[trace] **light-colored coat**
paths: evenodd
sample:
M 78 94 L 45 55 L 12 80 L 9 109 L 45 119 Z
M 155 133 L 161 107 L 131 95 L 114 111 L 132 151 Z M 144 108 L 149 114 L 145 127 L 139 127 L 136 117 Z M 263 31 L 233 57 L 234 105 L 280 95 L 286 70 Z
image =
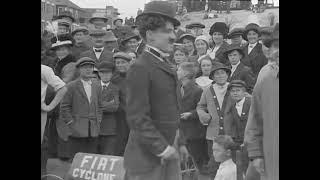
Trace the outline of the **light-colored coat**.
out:
M 211 85 L 210 87 L 209 85 L 208 87 L 204 89 L 199 102 L 197 106 L 197 111 L 199 118 L 200 122 L 204 124 L 209 121 L 206 134 L 206 139 L 211 140 L 212 140 L 218 135 L 219 131 L 219 117 L 218 113 L 217 108 L 214 101 L 214 97 L 210 90 Z M 228 103 L 232 102 L 232 100 L 229 100 L 230 96 L 225 96 L 224 101 L 227 101 L 222 104 L 227 103 L 225 107 L 229 107 Z M 224 122 L 224 129 L 226 128 L 226 124 Z M 223 115 L 224 113 L 224 109 L 222 109 Z
M 245 131 L 245 136 L 244 140 L 248 150 L 249 156 L 250 158 L 259 157 L 263 157 L 265 162 L 265 168 L 266 176 L 262 177 L 262 179 L 271 180 L 279 180 L 279 78 L 278 74 L 279 70 L 277 67 L 272 64 L 268 64 L 262 68 L 261 72 L 259 75 L 257 83 L 253 91 L 252 98 L 251 106 L 248 119 L 247 125 Z

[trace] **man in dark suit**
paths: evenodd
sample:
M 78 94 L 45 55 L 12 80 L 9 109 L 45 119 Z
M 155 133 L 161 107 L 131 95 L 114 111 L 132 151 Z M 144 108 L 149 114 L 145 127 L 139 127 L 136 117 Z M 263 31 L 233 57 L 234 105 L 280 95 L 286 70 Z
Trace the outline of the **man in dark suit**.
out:
M 104 44 L 105 46 L 105 37 L 107 33 L 105 30 L 101 29 L 94 29 L 90 34 L 90 35 L 94 43 L 92 48 L 80 54 L 80 58 L 85 57 L 89 57 L 92 59 L 94 59 L 97 64 L 98 64 L 103 61 L 113 61 L 113 57 L 112 59 L 113 53 L 105 49 Z
M 200 100 L 202 93 L 202 88 L 198 86 L 195 82 L 195 73 L 194 64 L 190 62 L 185 62 L 180 64 L 177 73 L 178 79 L 182 82 L 181 91 L 182 98 L 181 102 L 182 108 L 181 106 L 180 128 L 180 132 L 182 132 L 186 140 L 186 144 L 188 151 L 193 159 L 198 170 L 200 174 L 206 173 L 205 166 L 208 162 L 209 158 L 208 156 L 206 140 L 205 136 L 206 134 L 206 130 L 205 126 L 200 123 L 198 115 L 196 109 L 197 105 Z
M 144 12 L 136 18 L 138 23 L 140 34 L 146 43 L 146 49 L 131 66 L 128 72 L 127 79 L 127 119 L 130 129 L 129 139 L 124 154 L 124 166 L 126 170 L 126 175 L 128 180 L 172 180 L 181 179 L 179 163 L 179 154 L 184 155 L 187 153 L 186 148 L 181 141 L 177 138 L 180 114 L 180 106 L 181 94 L 176 72 L 171 69 L 166 58 L 168 53 L 173 51 L 173 44 L 176 38 L 174 28 L 181 24 L 175 17 L 175 10 L 167 1 L 152 1 L 145 5 Z
M 116 133 L 117 127 L 116 114 L 114 113 L 118 110 L 119 104 L 119 88 L 111 82 L 111 78 L 113 74 L 115 67 L 114 63 L 104 61 L 97 67 L 99 76 L 101 80 L 99 85 L 102 91 L 102 107 L 103 105 L 102 113 L 103 111 L 102 117 L 102 121 L 100 127 L 99 139 L 98 152 L 100 154 L 111 155 L 115 155 L 116 151 L 117 137 L 117 131 Z
M 258 42 L 261 35 L 260 31 L 260 27 L 257 24 L 251 23 L 246 26 L 243 36 L 243 39 L 249 42 L 246 46 L 243 47 L 244 56 L 242 60 L 240 61 L 242 62 L 247 66 L 251 68 L 255 76 L 256 77 L 257 77 L 262 67 L 268 63 L 268 60 L 264 54 L 262 48 L 262 44 Z
M 228 79 L 229 83 L 230 82 L 233 80 L 240 80 L 244 81 L 247 85 L 247 92 L 251 94 L 254 86 L 255 84 L 255 79 L 256 79 L 253 73 L 250 68 L 246 66 L 240 61 L 244 56 L 244 54 L 241 47 L 239 45 L 235 44 L 231 45 L 230 45 L 224 54 L 229 61 L 231 65 L 231 74 Z
M 100 125 L 102 116 L 101 93 L 101 88 L 99 88 L 99 82 L 91 79 L 95 62 L 91 58 L 86 57 L 79 59 L 76 66 L 79 70 L 80 74 L 80 78 L 71 82 L 67 85 L 68 90 L 63 99 L 60 105 L 60 115 L 57 124 L 57 129 L 59 137 L 68 145 L 66 146 L 58 147 L 58 157 L 64 160 L 72 160 L 75 154 L 79 152 L 90 153 L 97 153 L 98 141 L 98 137 L 100 129 Z

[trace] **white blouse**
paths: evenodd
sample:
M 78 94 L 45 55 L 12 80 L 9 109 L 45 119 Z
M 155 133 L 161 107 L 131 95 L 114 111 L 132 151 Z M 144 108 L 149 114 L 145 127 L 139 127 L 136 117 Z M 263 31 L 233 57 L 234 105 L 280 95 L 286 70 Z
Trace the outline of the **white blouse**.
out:
M 209 86 L 210 86 L 213 81 L 214 80 L 209 79 L 209 77 L 207 76 L 201 76 L 197 78 L 196 79 L 196 83 L 203 89 Z

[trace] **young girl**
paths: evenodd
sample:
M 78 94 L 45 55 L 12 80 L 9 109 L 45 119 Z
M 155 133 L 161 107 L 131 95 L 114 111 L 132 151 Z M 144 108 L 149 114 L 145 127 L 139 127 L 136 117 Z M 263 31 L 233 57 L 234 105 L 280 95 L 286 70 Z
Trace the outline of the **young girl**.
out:
M 209 78 L 210 73 L 212 69 L 212 63 L 211 59 L 207 58 L 204 58 L 200 60 L 200 75 L 197 79 L 196 77 L 196 83 L 203 89 L 211 84 L 213 80 Z
M 195 46 L 197 53 L 197 54 L 199 58 L 198 57 L 198 61 L 199 63 L 200 58 L 204 57 L 207 53 L 209 49 L 209 42 L 206 36 L 204 35 L 200 35 L 202 36 L 198 36 L 195 40 Z

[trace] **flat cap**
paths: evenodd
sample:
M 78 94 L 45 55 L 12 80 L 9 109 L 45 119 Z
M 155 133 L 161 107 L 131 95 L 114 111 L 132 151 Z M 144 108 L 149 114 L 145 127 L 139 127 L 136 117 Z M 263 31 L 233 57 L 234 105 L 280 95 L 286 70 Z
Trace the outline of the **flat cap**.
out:
M 196 23 L 191 23 L 185 26 L 186 29 L 191 29 L 196 27 L 199 28 L 203 28 L 201 29 L 205 28 L 205 25 L 201 24 L 202 23 L 198 23 L 194 22 Z
M 94 66 L 95 65 L 95 61 L 91 58 L 87 57 L 84 57 L 80 58 L 77 62 L 76 67 L 78 68 L 86 64 L 90 64 Z
M 71 32 L 73 33 L 71 33 L 73 37 L 77 32 L 81 32 L 88 33 L 89 32 L 88 28 L 84 26 L 79 26 L 81 27 L 77 27 L 74 31 Z
M 130 61 L 132 60 L 132 57 L 126 53 L 122 52 L 118 52 L 114 54 L 113 57 L 114 59 L 119 58 L 123 59 L 129 62 Z
M 245 82 L 241 80 L 232 80 L 229 84 L 227 89 L 229 90 L 233 87 L 245 87 L 243 88 L 247 89 L 247 86 Z
M 236 36 L 242 36 L 244 31 L 244 28 L 233 28 L 230 32 L 229 31 L 228 38 L 231 39 Z
M 184 38 L 188 38 L 193 40 L 194 42 L 196 38 L 193 34 L 189 33 L 183 33 L 185 34 L 181 34 L 177 41 L 178 43 L 182 43 L 182 41 Z
M 100 63 L 97 65 L 97 69 L 99 72 L 108 71 L 106 72 L 113 71 L 114 71 L 115 67 L 114 63 L 109 61 L 104 61 Z
M 90 31 L 90 36 L 105 36 L 107 33 L 107 31 L 103 29 L 94 29 Z

